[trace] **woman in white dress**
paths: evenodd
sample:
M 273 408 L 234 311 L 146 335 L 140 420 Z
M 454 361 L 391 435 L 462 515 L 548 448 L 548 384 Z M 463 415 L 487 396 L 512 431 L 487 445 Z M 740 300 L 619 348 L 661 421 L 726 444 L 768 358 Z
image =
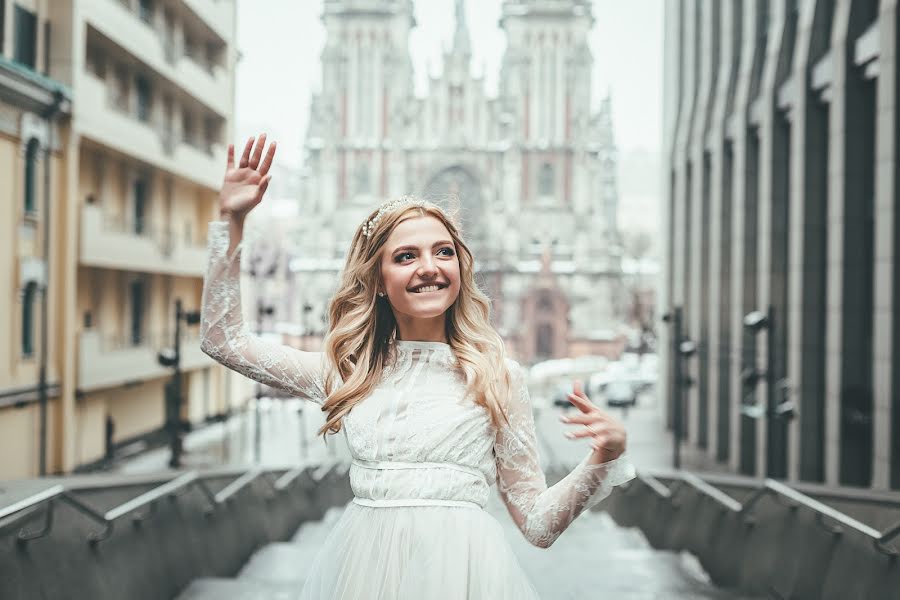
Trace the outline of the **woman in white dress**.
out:
M 593 405 L 577 386 L 569 398 L 581 412 L 567 421 L 576 426 L 567 437 L 590 439 L 592 449 L 568 476 L 548 488 L 539 460 L 533 415 L 522 367 L 506 357 L 502 340 L 489 323 L 489 301 L 475 283 L 472 257 L 454 224 L 438 206 L 407 197 L 384 204 L 357 228 L 336 293 L 330 305 L 324 352 L 304 352 L 252 336 L 242 319 L 238 278 L 244 216 L 261 201 L 269 182 L 275 144 L 265 148 L 265 135 L 248 141 L 236 166 L 232 145 L 220 199 L 220 220 L 210 224 L 208 269 L 204 289 L 201 333 L 203 350 L 219 362 L 255 380 L 318 403 L 327 418 L 320 434 L 344 433 L 353 458 L 350 476 L 354 497 L 322 547 L 298 597 L 319 600 L 528 600 L 538 596 L 515 558 L 498 522 L 484 510 L 493 482 L 514 521 L 527 540 L 538 547 L 548 548 L 578 515 L 635 475 L 624 452 L 626 434 L 621 424 Z

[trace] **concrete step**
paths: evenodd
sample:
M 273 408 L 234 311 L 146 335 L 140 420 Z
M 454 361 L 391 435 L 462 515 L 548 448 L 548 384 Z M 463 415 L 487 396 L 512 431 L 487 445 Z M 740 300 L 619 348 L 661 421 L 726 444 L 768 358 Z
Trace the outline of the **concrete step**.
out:
M 502 507 L 493 504 L 489 509 L 500 521 L 520 563 L 543 597 L 563 600 L 599 597 L 628 600 L 751 600 L 746 596 L 715 588 L 695 557 L 689 554 L 653 549 L 639 530 L 619 527 L 605 512 L 591 512 L 583 515 L 548 549 L 538 549 L 526 541 Z M 342 513 L 343 506 L 327 511 L 322 520 L 303 524 L 289 542 L 269 544 L 257 551 L 242 569 L 236 579 L 205 578 L 194 582 L 179 596 L 177 600 L 276 600 L 296 597 L 321 545 Z
M 238 579 L 260 581 L 276 583 L 298 583 L 302 584 L 319 549 L 319 545 L 307 544 L 283 543 L 271 543 L 258 550 L 244 566 L 238 574 Z
M 302 586 L 294 582 L 288 583 L 284 582 L 279 583 L 221 578 L 201 578 L 193 582 L 178 596 L 176 600 L 294 600 L 300 593 Z
M 345 507 L 333 507 L 328 510 L 320 521 L 312 521 L 302 524 L 292 537 L 292 542 L 304 545 L 308 544 L 318 546 L 324 541 L 336 522 L 343 512 Z
M 743 596 L 715 587 L 695 557 L 691 554 L 657 550 L 651 547 L 640 529 L 619 527 L 606 512 L 589 512 L 581 515 L 549 549 L 536 548 L 525 540 L 499 501 L 495 500 L 488 504 L 488 509 L 500 522 L 517 558 L 542 597 L 568 599 L 607 597 L 622 600 L 666 599 L 739 600 Z

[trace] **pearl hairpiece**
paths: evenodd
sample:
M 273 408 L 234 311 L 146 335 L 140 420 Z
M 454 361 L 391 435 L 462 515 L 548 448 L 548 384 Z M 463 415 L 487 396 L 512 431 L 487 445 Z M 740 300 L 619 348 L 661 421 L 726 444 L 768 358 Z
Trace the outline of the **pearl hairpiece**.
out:
M 364 226 L 362 231 L 364 236 L 368 238 L 373 233 L 378 222 L 383 215 L 403 205 L 418 206 L 425 206 L 426 202 L 413 196 L 405 195 L 398 199 L 390 200 L 382 204 L 375 216 L 370 219 Z

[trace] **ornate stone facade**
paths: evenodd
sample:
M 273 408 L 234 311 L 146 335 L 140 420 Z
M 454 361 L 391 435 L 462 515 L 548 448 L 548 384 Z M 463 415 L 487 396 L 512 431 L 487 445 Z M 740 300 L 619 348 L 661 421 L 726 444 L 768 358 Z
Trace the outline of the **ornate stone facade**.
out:
M 416 97 L 407 39 L 415 24 L 411 0 L 325 0 L 322 14 L 328 37 L 322 55 L 323 84 L 311 104 L 299 225 L 291 268 L 298 292 L 297 306 L 313 305 L 313 314 L 323 315 L 354 230 L 368 211 L 385 199 L 413 192 L 458 209 L 466 238 L 475 253 L 481 286 L 492 296 L 495 323 L 517 357 L 526 361 L 585 352 L 610 353 L 623 307 L 616 306 L 621 279 L 617 225 L 616 150 L 613 140 L 609 98 L 602 102 L 599 112 L 591 112 L 592 57 L 586 40 L 594 20 L 587 0 L 505 0 L 500 23 L 508 39 L 496 98 L 486 94 L 483 79 L 470 73 L 471 47 L 463 1 L 457 0 L 455 33 L 451 50 L 445 54 L 443 73 L 430 79 L 428 95 Z M 541 311 L 565 311 L 538 320 Z M 549 281 L 555 291 L 542 302 Z M 542 256 L 547 253 L 548 265 L 542 270 Z

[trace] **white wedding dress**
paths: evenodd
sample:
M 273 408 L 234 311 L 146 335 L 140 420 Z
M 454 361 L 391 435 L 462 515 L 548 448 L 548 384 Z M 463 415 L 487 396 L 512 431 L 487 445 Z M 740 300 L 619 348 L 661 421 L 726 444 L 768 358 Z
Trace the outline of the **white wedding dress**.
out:
M 508 407 L 509 422 L 496 431 L 485 410 L 465 395 L 463 374 L 454 367 L 454 356 L 449 345 L 437 342 L 395 341 L 388 369 L 374 393 L 356 406 L 343 421 L 343 431 L 353 458 L 349 476 L 355 497 L 340 517 L 316 558 L 299 598 L 321 600 L 527 600 L 539 597 L 515 558 L 498 522 L 483 509 L 495 482 L 512 518 L 529 542 L 547 548 L 581 512 L 608 496 L 613 487 L 634 478 L 634 469 L 625 455 L 602 465 L 589 465 L 586 458 L 567 477 L 548 488 L 539 461 L 533 415 L 522 368 L 510 361 L 516 391 L 514 403 Z M 242 319 L 239 283 L 240 248 L 228 257 L 228 225 L 224 222 L 212 222 L 209 235 L 209 265 L 204 288 L 201 333 L 203 350 L 221 363 L 257 381 L 322 404 L 323 398 L 323 355 L 264 341 L 249 333 Z

